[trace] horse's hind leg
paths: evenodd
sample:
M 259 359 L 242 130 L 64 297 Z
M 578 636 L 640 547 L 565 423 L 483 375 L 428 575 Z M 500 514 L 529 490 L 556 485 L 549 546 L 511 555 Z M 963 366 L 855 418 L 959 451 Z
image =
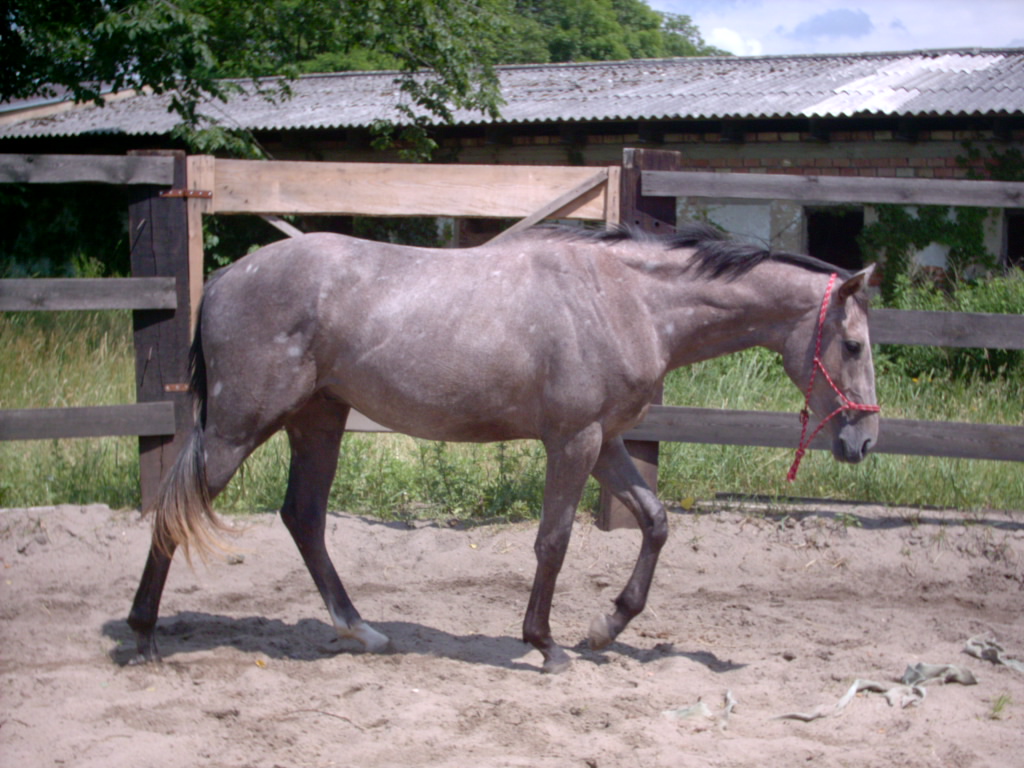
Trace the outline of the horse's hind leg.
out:
M 615 611 L 609 615 L 600 614 L 591 623 L 589 637 L 591 648 L 602 649 L 612 642 L 630 621 L 644 609 L 659 555 L 668 535 L 667 519 L 664 507 L 643 480 L 620 438 L 616 438 L 603 446 L 593 473 L 602 485 L 627 506 L 638 522 L 642 537 L 641 550 L 630 579 L 615 601 Z
M 197 428 L 186 440 L 166 482 L 170 488 L 189 497 L 192 502 L 204 496 L 211 500 L 221 492 L 244 459 L 256 445 L 256 439 L 240 446 Z M 128 617 L 128 624 L 136 635 L 137 653 L 128 663 L 136 664 L 160 660 L 155 637 L 155 632 L 161 598 L 176 547 L 172 542 L 160 541 L 155 532 L 142 577 Z
M 347 594 L 326 549 L 325 539 L 326 513 L 329 493 L 336 471 L 340 444 L 349 407 L 319 396 L 314 398 L 288 420 L 286 427 L 292 451 L 288 485 L 281 514 L 327 607 L 339 636 L 358 639 L 367 650 L 376 652 L 386 649 L 389 639 L 364 622 Z
M 150 550 L 144 570 L 128 620 L 129 625 L 136 635 L 137 647 L 137 655 L 130 660 L 129 664 L 140 664 L 160 660 L 154 632 L 162 594 L 174 552 L 168 553 L 153 545 Z

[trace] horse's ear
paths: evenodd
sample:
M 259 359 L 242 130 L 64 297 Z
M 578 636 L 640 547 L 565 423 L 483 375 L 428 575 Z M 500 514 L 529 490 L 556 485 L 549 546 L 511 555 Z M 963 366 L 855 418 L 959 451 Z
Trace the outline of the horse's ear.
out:
M 870 278 L 875 268 L 874 263 L 866 268 L 856 273 L 844 282 L 839 288 L 837 294 L 837 299 L 840 304 L 845 303 L 847 299 L 859 292 L 866 291 L 869 285 Z

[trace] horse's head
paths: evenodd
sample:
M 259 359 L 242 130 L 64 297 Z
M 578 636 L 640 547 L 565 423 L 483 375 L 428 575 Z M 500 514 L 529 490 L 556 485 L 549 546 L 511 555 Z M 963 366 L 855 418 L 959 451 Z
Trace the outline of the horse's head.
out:
M 806 407 L 822 420 L 812 434 L 805 428 L 805 437 L 799 455 L 820 428 L 827 427 L 832 435 L 832 453 L 836 460 L 852 463 L 860 462 L 877 441 L 879 426 L 874 373 L 869 333 L 866 290 L 873 266 L 844 279 L 833 275 L 825 289 L 821 305 L 794 329 L 786 343 L 784 361 L 787 373 L 806 394 Z

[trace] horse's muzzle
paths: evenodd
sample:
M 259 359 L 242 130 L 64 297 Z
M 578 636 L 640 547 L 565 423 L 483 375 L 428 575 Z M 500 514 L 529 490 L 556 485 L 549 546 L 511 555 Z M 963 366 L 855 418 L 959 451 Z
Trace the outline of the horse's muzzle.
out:
M 833 456 L 838 461 L 853 464 L 861 463 L 875 445 L 876 437 L 864 429 L 860 428 L 860 424 L 854 425 L 848 424 L 842 428 L 833 440 L 832 447 Z

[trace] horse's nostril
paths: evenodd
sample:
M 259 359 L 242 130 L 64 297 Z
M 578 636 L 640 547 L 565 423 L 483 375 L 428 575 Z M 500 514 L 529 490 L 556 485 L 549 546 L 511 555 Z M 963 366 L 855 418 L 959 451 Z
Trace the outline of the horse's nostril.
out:
M 864 441 L 861 451 L 861 457 L 865 457 L 869 452 L 874 445 L 874 441 L 870 438 L 869 438 Z

